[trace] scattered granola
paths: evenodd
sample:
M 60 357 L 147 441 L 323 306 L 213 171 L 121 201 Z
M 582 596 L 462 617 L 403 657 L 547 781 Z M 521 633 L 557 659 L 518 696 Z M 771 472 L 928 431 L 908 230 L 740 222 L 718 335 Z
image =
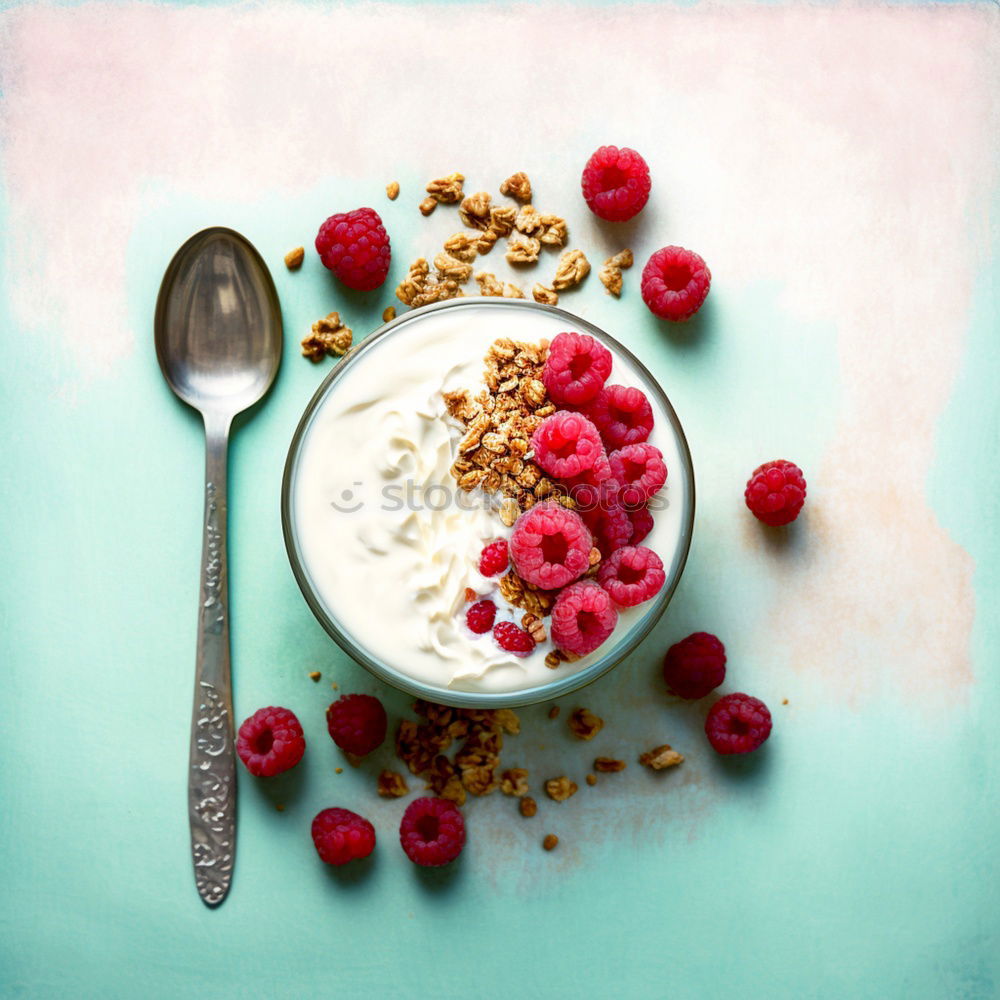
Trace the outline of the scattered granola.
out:
M 548 718 L 554 720 L 559 716 L 560 712 L 560 705 L 553 705 L 549 710 L 548 714 Z
M 343 768 L 339 766 L 338 766 L 334 769 L 336 774 L 340 774 L 343 773 Z
M 302 354 L 315 363 L 321 362 L 326 355 L 341 356 L 347 353 L 351 346 L 353 338 L 352 330 L 343 324 L 338 312 L 334 311 L 312 325 L 312 333 L 301 342 Z
M 615 773 L 623 771 L 627 766 L 625 761 L 613 758 L 605 757 L 597 757 L 594 762 L 594 769 L 599 772 L 606 773 Z
M 394 319 L 396 315 L 396 310 L 394 306 L 389 306 L 382 312 L 382 318 L 383 322 L 388 322 Z
M 516 200 L 523 202 L 530 202 L 532 195 L 531 183 L 527 175 L 520 171 L 515 173 L 502 182 L 500 186 L 500 193 L 506 196 L 512 197 Z
M 308 675 L 313 682 L 319 682 L 322 676 L 320 671 L 311 671 Z
M 640 755 L 639 762 L 643 765 L 655 770 L 660 770 L 678 765 L 684 760 L 684 756 L 671 748 L 670 744 L 664 744 Z
M 560 258 L 555 275 L 552 282 L 552 287 L 557 291 L 562 291 L 581 283 L 590 272 L 590 265 L 583 253 L 579 250 L 566 251 Z
M 427 193 L 440 203 L 451 204 L 459 202 L 463 196 L 463 185 L 465 178 L 461 173 L 455 172 L 444 177 L 433 180 L 426 186 Z
M 434 211 L 438 204 L 438 201 L 434 198 L 429 196 L 421 201 L 418 207 L 422 215 L 429 216 Z
M 386 798 L 396 798 L 405 796 L 410 791 L 405 778 L 397 772 L 385 769 L 379 774 L 377 781 L 377 792 L 379 796 Z
M 459 211 L 463 224 L 470 228 L 484 230 L 489 228 L 491 217 L 490 207 L 491 197 L 488 192 L 478 192 L 473 195 L 465 198 L 461 203 Z
M 549 780 L 545 782 L 545 789 L 546 793 L 553 801 L 560 802 L 565 801 L 577 792 L 578 788 L 577 784 L 565 776 L 560 776 Z
M 518 797 L 526 795 L 528 788 L 528 770 L 521 768 L 516 768 L 504 771 L 501 777 L 500 790 L 505 795 Z
M 536 302 L 554 306 L 558 304 L 558 294 L 555 290 L 540 283 L 535 283 L 532 290 L 533 297 Z
M 782 705 L 787 705 L 789 704 L 789 700 L 786 698 L 785 697 L 782 701 Z
M 537 812 L 537 802 L 531 797 L 526 795 L 519 800 L 519 810 L 522 816 L 529 818 L 535 816 Z
M 509 497 L 502 500 L 499 510 L 499 516 L 503 524 L 508 527 L 512 527 L 520 513 L 520 511 L 516 501 Z
M 533 237 L 518 234 L 511 237 L 508 241 L 505 257 L 510 264 L 528 264 L 537 262 L 541 247 L 540 241 Z
M 281 812 L 285 811 L 286 806 L 282 803 L 276 803 L 275 806 L 276 811 Z
M 392 181 L 386 187 L 386 194 L 389 200 L 394 201 L 398 197 L 400 190 L 400 184 L 396 181 Z
M 544 661 L 546 666 L 550 669 L 557 669 L 563 661 L 556 649 L 547 654 Z M 550 718 L 555 718 L 555 715 L 550 714 Z
M 573 712 L 568 721 L 568 725 L 573 735 L 582 740 L 591 740 L 603 727 L 605 721 L 585 708 L 578 708 Z
M 305 252 L 304 247 L 300 246 L 288 252 L 284 257 L 284 262 L 287 269 L 293 271 L 300 268 L 304 260 Z
M 507 603 L 542 617 L 548 616 L 551 612 L 555 599 L 554 595 L 550 592 L 539 589 L 528 583 L 511 570 L 501 578 L 498 585 L 501 595 Z M 562 660 L 562 656 L 554 665 L 550 665 L 547 656 L 546 661 L 547 666 L 557 666 Z
M 598 276 L 608 293 L 616 297 L 621 295 L 623 280 L 622 271 L 631 267 L 634 261 L 631 249 L 625 249 L 606 260 L 600 271 Z
M 597 784 L 597 777 L 592 773 L 588 773 L 585 778 L 587 784 L 592 787 Z
M 542 844 L 543 848 L 547 851 L 552 851 L 559 844 L 559 837 L 553 834 L 549 834 L 544 837 Z

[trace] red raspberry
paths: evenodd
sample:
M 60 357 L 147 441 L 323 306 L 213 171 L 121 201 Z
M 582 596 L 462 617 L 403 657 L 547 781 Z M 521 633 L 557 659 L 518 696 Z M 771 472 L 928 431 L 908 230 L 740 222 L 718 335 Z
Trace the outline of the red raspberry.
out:
M 676 246 L 667 246 L 655 252 L 644 267 L 641 280 L 641 294 L 647 306 L 656 315 L 667 320 L 682 321 L 694 315 L 702 305 L 709 291 L 711 274 L 703 259 L 698 254 Z
M 531 635 L 511 622 L 501 621 L 493 627 L 493 636 L 499 646 L 506 651 L 520 658 L 526 657 L 535 650 L 535 642 Z
M 500 574 L 507 569 L 509 560 L 508 555 L 508 543 L 504 538 L 491 543 L 484 548 L 480 556 L 479 571 L 483 576 L 491 577 Z
M 563 332 L 556 335 L 551 344 L 541 378 L 553 403 L 577 405 L 586 403 L 593 399 L 602 388 L 611 371 L 612 365 L 612 356 L 609 350 L 589 335 L 572 332 Z
M 600 565 L 597 580 L 619 607 L 633 607 L 650 599 L 659 592 L 665 581 L 662 561 L 654 551 L 644 546 L 628 546 L 619 549 Z
M 589 568 L 589 555 L 592 544 L 591 534 L 580 515 L 553 502 L 539 504 L 522 514 L 516 521 L 510 542 L 511 553 L 516 571 L 527 582 L 543 589 L 556 589 L 577 579 Z
M 416 799 L 407 806 L 400 825 L 400 843 L 408 858 L 415 864 L 426 867 L 435 867 L 445 865 L 459 856 L 465 844 L 465 824 L 461 813 L 454 803 L 445 799 L 433 797 L 422 797 Z
M 644 504 L 663 487 L 667 477 L 667 469 L 661 452 L 656 447 L 645 443 L 626 446 L 610 454 L 609 459 L 612 474 L 621 485 L 620 498 L 622 504 L 626 506 L 638 506 Z
M 387 715 L 381 702 L 374 696 L 362 694 L 348 694 L 342 696 L 328 707 L 326 715 L 330 736 L 339 748 L 356 756 L 364 756 L 380 746 L 385 739 L 387 727 Z
M 552 610 L 551 621 L 551 633 L 554 644 L 565 652 L 585 655 L 595 650 L 612 634 L 617 623 L 618 615 L 609 595 L 597 584 L 587 581 L 581 581 L 563 589 L 558 596 Z
M 806 482 L 800 468 L 793 463 L 785 460 L 776 460 L 757 467 L 746 486 L 745 493 L 746 505 L 758 519 L 770 526 L 786 525 L 796 519 L 802 508 L 806 495 Z
M 466 615 L 467 625 L 472 632 L 478 634 L 484 634 L 492 629 L 496 613 L 496 606 L 491 600 L 482 600 L 470 606 Z
M 535 454 L 535 461 L 549 474 L 557 478 L 569 478 L 578 476 L 592 469 L 605 452 L 597 429 L 587 417 L 577 413 L 561 410 L 543 420 L 532 436 L 531 446 Z
M 645 442 L 655 425 L 650 403 L 644 393 L 637 388 L 617 385 L 607 385 L 586 408 L 585 413 L 597 428 L 607 450 L 611 451 L 629 444 Z
M 582 511 L 582 517 L 592 533 L 594 543 L 601 553 L 602 558 L 607 558 L 617 549 L 629 543 L 632 527 L 628 514 L 618 502 L 607 504 L 601 504 Z
M 372 290 L 382 285 L 387 275 L 391 257 L 390 241 L 378 212 L 366 207 L 346 213 L 333 214 L 321 226 L 314 243 L 323 263 L 348 288 L 365 291 Z
M 705 732 L 712 746 L 718 753 L 726 755 L 748 753 L 760 747 L 769 737 L 772 727 L 772 717 L 766 705 L 758 699 L 743 693 L 732 693 L 721 698 L 711 707 L 705 722 Z
M 632 533 L 627 541 L 627 545 L 637 545 L 648 536 L 654 525 L 654 519 L 647 507 L 641 506 L 628 509 L 625 512 L 632 526 Z
M 589 159 L 582 173 L 582 187 L 583 195 L 591 211 L 604 220 L 618 222 L 625 221 L 635 216 L 645 205 L 649 196 L 651 185 L 648 165 L 640 154 L 631 149 L 605 146 L 598 149 Z
M 726 671 L 726 656 L 724 646 L 716 636 L 703 632 L 697 632 L 687 637 L 669 648 L 664 658 L 663 673 L 668 690 L 674 695 L 691 700 L 702 698 L 724 682 Z
M 618 505 L 619 484 L 612 476 L 609 462 L 606 453 L 602 450 L 593 468 L 577 476 L 562 479 L 563 485 L 567 487 L 569 494 L 575 501 L 577 510 L 586 517 L 587 512 L 599 507 L 605 508 Z
M 341 808 L 327 808 L 318 813 L 312 823 L 311 831 L 315 847 L 322 861 L 331 865 L 338 866 L 369 856 L 375 847 L 376 839 L 374 827 L 370 822 L 352 811 Z
M 251 774 L 260 777 L 270 777 L 288 770 L 298 764 L 306 750 L 302 727 L 294 713 L 287 709 L 279 707 L 266 707 L 259 710 L 243 722 L 239 728 L 236 747 L 238 755 Z

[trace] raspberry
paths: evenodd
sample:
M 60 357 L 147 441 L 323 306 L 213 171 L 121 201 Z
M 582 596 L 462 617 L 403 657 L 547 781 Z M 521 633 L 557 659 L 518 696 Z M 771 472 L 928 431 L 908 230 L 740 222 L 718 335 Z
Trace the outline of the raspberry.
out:
M 311 831 L 314 844 L 321 860 L 330 865 L 338 866 L 369 856 L 375 847 L 376 839 L 374 827 L 370 822 L 352 811 L 341 808 L 327 808 L 318 813 L 312 823 Z
M 698 254 L 676 246 L 667 246 L 655 252 L 644 267 L 641 280 L 641 294 L 647 306 L 656 315 L 667 320 L 682 321 L 694 315 L 702 305 L 709 291 L 711 279 L 710 271 L 704 261 Z
M 772 718 L 767 706 L 758 699 L 743 693 L 732 693 L 721 698 L 711 707 L 705 722 L 705 732 L 712 746 L 718 753 L 726 755 L 748 753 L 760 747 L 769 737 L 772 727 Z
M 556 335 L 550 346 L 542 377 L 550 399 L 557 404 L 584 404 L 593 399 L 603 387 L 612 369 L 612 357 L 610 351 L 591 336 L 572 332 L 564 332 Z
M 636 545 L 648 536 L 654 525 L 654 518 L 646 506 L 640 506 L 628 509 L 625 512 L 632 526 L 632 533 L 627 541 L 627 545 Z
M 491 543 L 484 548 L 480 556 L 479 571 L 482 575 L 488 577 L 497 575 L 505 571 L 508 566 L 508 543 L 504 538 Z
M 492 629 L 497 609 L 495 605 L 491 600 L 482 600 L 470 606 L 466 615 L 467 625 L 472 632 L 478 634 L 484 634 Z
M 589 555 L 592 544 L 591 534 L 580 515 L 553 502 L 539 504 L 522 514 L 515 523 L 510 542 L 511 553 L 516 571 L 526 582 L 543 589 L 556 589 L 577 579 L 589 568 Z
M 781 526 L 794 521 L 801 510 L 806 496 L 806 483 L 801 469 L 791 462 L 784 460 L 776 460 L 757 467 L 746 486 L 745 493 L 746 505 L 758 519 L 770 526 Z
M 465 844 L 465 824 L 461 813 L 454 803 L 445 799 L 433 797 L 420 797 L 407 806 L 400 824 L 400 843 L 408 858 L 415 864 L 426 867 L 435 867 L 445 865 L 459 856 Z
M 702 698 L 724 682 L 725 676 L 726 655 L 724 646 L 716 636 L 703 632 L 697 632 L 671 646 L 665 655 L 663 667 L 663 676 L 670 693 L 689 700 Z
M 649 196 L 651 184 L 648 166 L 642 156 L 632 149 L 605 146 L 598 149 L 589 159 L 582 173 L 582 189 L 584 198 L 593 213 L 604 220 L 618 222 L 625 221 L 635 216 L 645 205 Z
M 665 581 L 662 561 L 654 551 L 644 546 L 627 546 L 614 551 L 609 558 L 600 564 L 597 580 L 619 607 L 632 607 L 652 598 L 659 592 Z
M 564 652 L 586 655 L 600 646 L 612 633 L 617 623 L 618 615 L 609 595 L 597 584 L 587 581 L 582 581 L 566 588 L 560 592 L 552 609 L 551 622 L 551 633 L 554 644 Z
M 582 517 L 592 533 L 593 539 L 603 558 L 607 558 L 617 549 L 629 543 L 632 527 L 628 513 L 617 503 L 596 506 L 583 512 Z
M 302 727 L 294 713 L 287 709 L 279 707 L 267 707 L 260 709 L 242 723 L 239 728 L 236 749 L 240 758 L 251 774 L 260 777 L 270 777 L 288 770 L 298 764 L 306 750 Z
M 557 478 L 569 478 L 581 475 L 594 467 L 605 451 L 597 429 L 589 419 L 581 414 L 561 410 L 544 419 L 531 437 L 531 446 L 535 453 L 535 461 L 549 474 Z
M 606 449 L 610 451 L 627 445 L 646 441 L 654 426 L 654 422 L 651 405 L 643 392 L 637 388 L 617 385 L 607 385 L 586 408 L 585 413 L 597 428 Z
M 372 290 L 383 284 L 387 275 L 391 257 L 390 241 L 379 214 L 367 206 L 347 213 L 340 213 L 330 216 L 321 226 L 314 243 L 323 263 L 346 287 L 364 291 Z
M 623 506 L 638 506 L 644 504 L 663 487 L 667 477 L 667 469 L 661 452 L 654 446 L 644 443 L 626 446 L 610 454 L 609 459 L 612 475 L 621 484 L 620 499 Z
M 493 631 L 494 638 L 500 647 L 518 657 L 522 658 L 530 654 L 535 649 L 535 642 L 531 635 L 511 622 L 501 621 L 494 626 Z
M 377 697 L 363 694 L 348 694 L 342 696 L 328 707 L 326 715 L 330 736 L 339 748 L 357 756 L 364 756 L 380 746 L 385 738 L 387 727 L 386 711 Z
M 580 475 L 563 479 L 562 482 L 575 502 L 577 510 L 586 518 L 586 513 L 599 507 L 604 508 L 618 505 L 619 483 L 612 477 L 607 455 L 602 451 L 593 467 Z

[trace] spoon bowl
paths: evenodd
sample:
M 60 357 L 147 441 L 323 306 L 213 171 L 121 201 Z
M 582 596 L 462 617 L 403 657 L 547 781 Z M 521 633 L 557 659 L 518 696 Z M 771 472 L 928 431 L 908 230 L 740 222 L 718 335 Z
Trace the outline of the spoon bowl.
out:
M 162 373 L 175 394 L 194 409 L 227 413 L 231 417 L 254 404 L 267 392 L 276 375 L 281 358 L 282 330 L 279 300 L 268 269 L 256 249 L 238 232 L 215 226 L 193 235 L 176 253 L 165 272 L 157 303 L 154 326 L 157 357 Z
M 181 247 L 167 267 L 158 297 L 154 323 L 156 353 L 162 373 L 176 396 L 201 413 L 205 424 L 206 450 L 203 539 L 195 682 L 188 776 L 188 808 L 196 888 L 205 905 L 216 908 L 227 896 L 232 880 L 236 833 L 236 775 L 229 634 L 227 536 L 227 456 L 229 431 L 234 416 L 261 400 L 271 386 L 281 361 L 282 325 L 279 300 L 265 262 L 249 242 L 233 230 L 217 227 L 198 232 Z

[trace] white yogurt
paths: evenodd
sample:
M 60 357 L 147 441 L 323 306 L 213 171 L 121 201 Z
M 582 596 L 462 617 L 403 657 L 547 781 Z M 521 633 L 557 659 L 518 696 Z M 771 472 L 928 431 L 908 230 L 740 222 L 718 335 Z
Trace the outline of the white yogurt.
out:
M 464 494 L 449 473 L 463 429 L 447 415 L 441 392 L 465 388 L 475 393 L 482 387 L 483 358 L 490 344 L 501 336 L 534 343 L 568 328 L 564 320 L 541 311 L 511 307 L 497 299 L 418 315 L 368 348 L 333 385 L 316 410 L 305 433 L 292 482 L 291 507 L 303 565 L 325 610 L 359 646 L 397 672 L 440 688 L 473 692 L 520 692 L 581 670 L 609 653 L 649 611 L 653 602 L 621 612 L 615 634 L 595 653 L 552 671 L 543 663 L 548 644 L 522 660 L 499 649 L 490 635 L 476 636 L 464 624 L 466 587 L 484 595 L 494 592 L 496 583 L 476 571 L 483 545 L 509 533 L 490 506 L 496 502 L 480 492 Z M 643 388 L 653 405 L 655 425 L 649 441 L 662 450 L 669 473 L 652 533 L 643 543 L 659 553 L 669 577 L 679 554 L 685 494 L 690 491 L 675 434 L 645 377 L 615 351 L 610 382 Z

